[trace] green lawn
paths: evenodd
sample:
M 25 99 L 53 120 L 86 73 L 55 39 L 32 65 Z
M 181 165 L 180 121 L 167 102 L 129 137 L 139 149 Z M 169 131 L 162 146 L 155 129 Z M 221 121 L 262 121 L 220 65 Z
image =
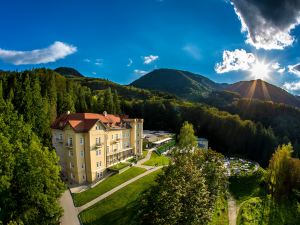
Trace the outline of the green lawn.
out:
M 143 164 L 143 165 L 152 166 L 161 166 L 168 165 L 170 161 L 171 160 L 167 157 L 163 155 L 161 155 L 159 156 L 156 152 L 152 152 L 151 158 L 147 161 L 144 163 Z
M 145 158 L 147 155 L 148 151 L 147 150 L 143 150 L 143 157 Z
M 299 203 L 297 204 L 296 200 L 292 201 L 291 200 L 287 200 L 275 203 L 268 195 L 261 197 L 257 197 L 251 198 L 241 204 L 237 220 L 237 225 L 284 225 L 291 225 L 300 224 L 300 208 Z
M 112 189 L 117 186 L 129 180 L 146 171 L 146 169 L 135 167 L 133 167 L 120 174 L 113 175 L 100 183 L 96 186 L 93 188 L 83 192 L 73 194 L 73 198 L 75 206 L 81 206 Z
M 84 225 L 119 225 L 128 224 L 126 225 L 134 224 L 134 219 L 137 213 L 138 209 L 138 205 L 137 200 L 142 192 L 146 190 L 152 185 L 154 185 L 156 176 L 162 171 L 158 170 L 132 183 L 125 187 L 88 209 L 84 211 L 80 214 L 81 219 Z
M 130 163 L 126 162 L 121 162 L 113 166 L 109 167 L 109 169 L 114 170 L 120 170 L 130 165 Z
M 229 224 L 228 215 L 228 204 L 226 199 L 224 198 L 226 197 L 219 197 L 217 201 L 215 210 L 212 216 L 212 220 L 210 224 L 208 225 L 227 225 Z
M 259 168 L 255 173 L 242 176 L 232 177 L 229 180 L 230 183 L 229 188 L 230 192 L 236 200 L 238 205 L 245 201 L 253 197 L 265 196 L 266 188 L 264 181 L 264 177 L 265 171 L 261 168 Z

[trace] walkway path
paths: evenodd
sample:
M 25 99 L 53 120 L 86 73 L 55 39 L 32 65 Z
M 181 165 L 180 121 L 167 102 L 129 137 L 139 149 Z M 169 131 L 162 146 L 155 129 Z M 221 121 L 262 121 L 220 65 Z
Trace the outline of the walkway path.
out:
M 63 216 L 60 219 L 60 221 L 61 225 L 80 225 L 80 223 L 78 217 L 78 212 L 76 208 L 73 203 L 72 197 L 69 190 L 66 190 L 61 197 L 59 201 L 62 208 L 63 208 L 64 212 Z
M 117 191 L 128 185 L 145 176 L 161 168 L 162 168 L 162 166 L 160 167 L 156 167 L 149 170 L 127 181 L 109 191 L 89 202 L 82 206 L 77 208 L 79 213 L 95 204 L 100 201 L 111 195 Z
M 236 205 L 236 201 L 230 194 L 228 197 L 228 213 L 229 225 L 236 225 L 236 224 L 238 209 Z
M 154 148 L 150 149 L 149 149 L 145 158 L 137 162 L 138 163 L 134 166 L 144 168 L 148 170 L 152 169 L 153 167 L 151 166 L 141 165 L 150 159 L 151 157 L 152 152 L 156 149 Z

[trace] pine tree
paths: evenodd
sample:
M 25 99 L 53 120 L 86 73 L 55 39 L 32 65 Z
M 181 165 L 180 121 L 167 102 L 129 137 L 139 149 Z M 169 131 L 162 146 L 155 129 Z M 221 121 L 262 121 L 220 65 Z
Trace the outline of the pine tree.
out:
M 104 110 L 108 112 L 108 113 L 112 113 L 112 114 L 114 113 L 114 109 L 113 98 L 111 91 L 111 88 L 109 88 L 105 90 L 104 97 Z
M 113 113 L 117 114 L 120 114 L 121 112 L 120 101 L 118 95 L 117 90 L 114 91 L 113 99 L 115 112 Z
M 48 90 L 47 91 L 49 99 L 50 109 L 50 121 L 52 122 L 56 119 L 57 115 L 57 92 L 56 85 L 55 76 L 53 73 L 50 78 L 50 82 L 49 85 L 47 85 Z
M 3 91 L 2 80 L 0 80 L 0 108 L 2 105 L 3 107 L 5 103 L 3 95 Z

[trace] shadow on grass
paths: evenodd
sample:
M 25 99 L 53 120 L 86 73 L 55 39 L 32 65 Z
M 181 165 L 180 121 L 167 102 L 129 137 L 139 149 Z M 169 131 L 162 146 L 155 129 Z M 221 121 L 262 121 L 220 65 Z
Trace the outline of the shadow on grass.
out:
M 138 206 L 137 201 L 135 201 L 123 207 L 110 212 L 95 220 L 87 223 L 84 223 L 84 225 L 124 225 L 122 224 L 131 225 L 137 225 L 136 218 L 138 211 Z

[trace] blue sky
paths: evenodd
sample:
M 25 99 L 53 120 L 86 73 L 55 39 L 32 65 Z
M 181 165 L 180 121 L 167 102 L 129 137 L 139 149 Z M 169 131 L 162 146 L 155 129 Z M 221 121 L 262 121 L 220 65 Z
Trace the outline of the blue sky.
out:
M 300 62 L 299 43 L 300 31 L 296 14 L 291 13 L 291 8 L 298 13 L 298 6 L 288 7 L 288 0 L 281 20 L 275 19 L 263 9 L 270 6 L 270 12 L 276 12 L 283 5 L 268 6 L 266 1 L 264 8 L 255 1 L 245 0 L 185 0 L 84 0 L 63 1 L 53 0 L 35 1 L 31 0 L 23 1 L 11 0 L 1 2 L 0 26 L 2 30 L 0 38 L 0 69 L 7 70 L 20 70 L 40 67 L 55 68 L 61 66 L 67 66 L 74 67 L 86 76 L 101 77 L 126 85 L 143 74 L 156 68 L 173 68 L 186 70 L 204 75 L 217 82 L 233 82 L 261 78 L 280 86 L 294 93 L 300 93 L 300 73 L 296 65 Z M 267 28 L 263 27 L 261 21 L 267 21 Z M 250 13 L 258 15 L 256 19 L 251 18 Z M 289 20 L 285 19 L 287 15 L 291 15 Z M 224 50 L 227 56 L 223 59 Z M 256 76 L 257 68 L 260 74 Z

